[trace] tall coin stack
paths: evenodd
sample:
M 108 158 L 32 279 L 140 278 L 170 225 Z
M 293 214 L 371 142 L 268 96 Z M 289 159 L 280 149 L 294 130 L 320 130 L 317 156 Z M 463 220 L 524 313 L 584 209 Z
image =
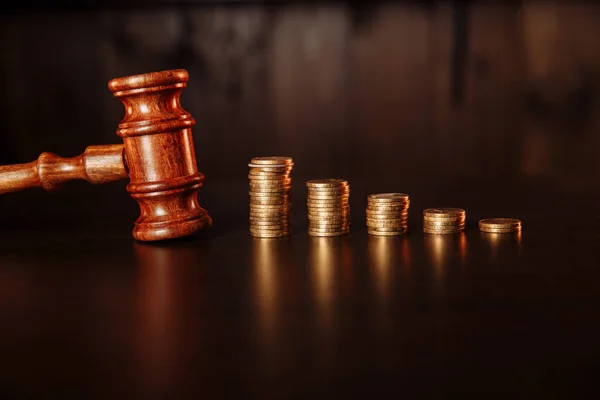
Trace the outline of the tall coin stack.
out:
M 294 164 L 291 157 L 256 157 L 251 159 L 249 165 L 250 169 L 249 173 L 250 221 L 250 236 L 261 238 L 273 238 L 289 236 L 291 232 L 290 210 L 291 206 L 291 172 Z
M 466 211 L 458 208 L 432 208 L 424 210 L 423 232 L 434 234 L 451 234 L 464 232 L 466 216 Z
M 339 236 L 348 234 L 350 229 L 350 209 L 349 204 L 350 188 L 347 180 L 337 179 L 324 179 L 320 180 L 312 180 L 307 182 L 308 192 L 307 203 L 309 224 L 308 233 L 312 236 Z
M 375 194 L 369 195 L 367 199 L 368 203 L 366 211 L 366 223 L 368 233 L 372 235 L 385 236 L 391 236 L 404 234 L 408 232 L 408 211 L 410 204 L 410 200 L 408 194 L 398 193 L 386 193 L 382 194 Z

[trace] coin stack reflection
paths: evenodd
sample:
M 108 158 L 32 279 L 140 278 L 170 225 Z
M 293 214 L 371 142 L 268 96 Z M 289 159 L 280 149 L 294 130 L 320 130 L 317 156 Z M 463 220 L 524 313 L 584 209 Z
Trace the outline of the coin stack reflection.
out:
M 312 180 L 307 182 L 308 194 L 307 201 L 309 225 L 308 233 L 312 236 L 339 236 L 348 234 L 350 229 L 350 209 L 349 204 L 350 188 L 347 181 L 340 179 L 324 179 L 320 180 Z
M 249 173 L 250 221 L 250 233 L 253 237 L 264 238 L 273 238 L 289 236 L 291 232 L 290 212 L 291 208 L 291 174 L 293 166 L 293 160 L 289 157 L 256 157 L 251 159 L 249 165 L 250 169 Z
M 369 195 L 367 199 L 368 203 L 366 211 L 366 222 L 368 233 L 372 235 L 387 236 L 401 235 L 407 233 L 408 229 L 408 211 L 410 203 L 409 196 L 403 193 L 385 193 L 383 194 L 375 194 Z
M 423 232 L 434 234 L 451 234 L 463 232 L 465 227 L 466 214 L 465 210 L 457 208 L 432 208 L 424 210 Z

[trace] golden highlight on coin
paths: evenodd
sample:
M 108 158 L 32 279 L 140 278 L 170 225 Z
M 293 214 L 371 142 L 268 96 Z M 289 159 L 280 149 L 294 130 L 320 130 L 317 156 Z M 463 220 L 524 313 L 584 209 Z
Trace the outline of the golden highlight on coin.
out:
M 480 231 L 484 232 L 495 233 L 507 233 L 520 232 L 522 228 L 521 220 L 510 218 L 489 218 L 487 219 L 483 219 L 479 221 L 479 227 Z
M 462 232 L 465 228 L 466 216 L 466 212 L 464 209 L 456 208 L 430 208 L 423 211 L 423 232 L 431 234 L 453 234 Z
M 250 235 L 257 238 L 277 238 L 291 235 L 291 221 L 290 217 L 292 180 L 290 176 L 293 168 L 293 161 L 291 157 L 271 156 L 273 157 L 255 157 L 250 160 L 248 177 L 249 181 L 249 213 Z
M 348 182 L 342 179 L 320 179 L 318 180 L 311 180 L 306 183 L 308 190 L 307 199 L 308 217 L 309 223 L 308 234 L 312 236 L 339 236 L 348 234 L 350 230 L 350 208 L 349 204 L 350 188 Z
M 377 194 L 372 194 L 367 196 L 367 207 L 365 211 L 366 217 L 367 232 L 371 235 L 386 236 L 402 235 L 408 232 L 408 212 L 410 205 L 410 199 L 408 194 L 402 193 L 381 193 Z

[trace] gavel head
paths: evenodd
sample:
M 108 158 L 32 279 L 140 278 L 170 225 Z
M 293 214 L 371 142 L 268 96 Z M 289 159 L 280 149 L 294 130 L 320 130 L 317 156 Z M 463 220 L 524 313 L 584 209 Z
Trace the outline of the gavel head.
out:
M 180 106 L 180 96 L 188 81 L 188 71 L 178 69 L 112 79 L 109 83 L 109 90 L 124 103 L 126 113 L 118 128 L 117 133 L 124 141 L 125 157 L 130 179 L 127 190 L 140 205 L 141 214 L 135 224 L 134 238 L 141 241 L 152 241 L 170 239 L 190 235 L 212 225 L 212 220 L 198 202 L 197 195 L 205 177 L 197 169 L 194 146 L 191 128 L 195 123 L 194 118 Z

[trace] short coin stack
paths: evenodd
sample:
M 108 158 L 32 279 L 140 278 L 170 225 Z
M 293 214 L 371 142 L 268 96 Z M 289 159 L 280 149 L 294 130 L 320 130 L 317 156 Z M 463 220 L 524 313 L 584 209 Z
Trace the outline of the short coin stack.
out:
M 491 218 L 489 219 L 483 219 L 479 221 L 479 227 L 480 231 L 490 233 L 506 233 L 521 232 L 521 221 L 517 219 L 507 218 Z
M 307 203 L 309 224 L 308 233 L 312 236 L 339 236 L 348 234 L 350 229 L 350 209 L 349 204 L 350 188 L 347 181 L 340 179 L 324 179 L 320 180 L 312 180 L 307 182 L 308 192 Z
M 430 208 L 423 211 L 424 216 L 423 229 L 424 233 L 439 234 L 451 234 L 463 232 L 465 228 L 466 213 L 465 210 L 457 208 Z
M 367 197 L 366 222 L 368 232 L 370 235 L 387 236 L 401 235 L 408 232 L 408 211 L 410 203 L 409 196 L 403 193 L 385 193 L 383 194 L 372 194 Z
M 291 235 L 291 224 L 290 219 L 291 199 L 290 195 L 291 187 L 291 179 L 290 175 L 293 167 L 293 160 L 289 157 L 254 157 L 249 164 L 250 170 L 248 175 L 250 188 L 249 192 L 250 202 L 250 236 L 261 238 L 274 238 L 287 236 Z

